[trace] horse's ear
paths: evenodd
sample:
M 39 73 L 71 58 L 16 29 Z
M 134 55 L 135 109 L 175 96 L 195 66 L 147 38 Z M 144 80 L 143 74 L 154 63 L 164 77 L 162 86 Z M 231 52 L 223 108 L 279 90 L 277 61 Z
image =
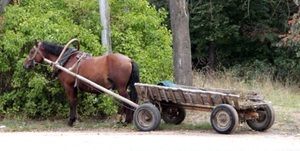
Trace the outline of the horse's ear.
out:
M 38 45 L 41 41 L 42 40 L 37 40 L 36 38 L 35 42 L 35 46 L 38 47 Z
M 38 45 L 38 40 L 36 38 L 35 43 L 36 48 Z

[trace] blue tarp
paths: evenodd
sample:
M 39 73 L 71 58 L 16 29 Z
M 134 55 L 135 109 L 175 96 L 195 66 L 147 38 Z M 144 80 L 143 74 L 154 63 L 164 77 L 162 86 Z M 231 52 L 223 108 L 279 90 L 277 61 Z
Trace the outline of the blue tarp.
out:
M 177 87 L 177 85 L 172 82 L 168 80 L 164 80 L 159 82 L 158 81 L 157 85 L 160 85 L 168 87 Z

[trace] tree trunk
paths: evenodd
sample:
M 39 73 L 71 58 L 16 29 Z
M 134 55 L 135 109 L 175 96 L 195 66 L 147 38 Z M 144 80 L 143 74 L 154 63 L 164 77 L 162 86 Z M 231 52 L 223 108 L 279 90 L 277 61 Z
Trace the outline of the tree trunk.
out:
M 173 41 L 173 47 L 174 75 L 174 82 L 178 84 L 191 86 L 193 82 L 192 73 L 191 52 L 190 36 L 189 31 L 189 17 L 187 5 L 185 0 L 169 0 L 170 10 L 171 25 Z

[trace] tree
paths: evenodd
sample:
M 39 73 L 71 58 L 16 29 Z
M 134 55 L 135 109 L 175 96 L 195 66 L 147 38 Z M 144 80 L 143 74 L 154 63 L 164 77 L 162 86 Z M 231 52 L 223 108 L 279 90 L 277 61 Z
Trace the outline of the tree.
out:
M 297 75 L 299 68 L 297 64 L 298 60 L 292 57 L 293 51 L 299 49 L 299 47 L 275 47 L 279 40 L 279 35 L 286 34 L 288 30 L 287 21 L 295 13 L 299 11 L 296 1 L 289 0 L 285 1 L 244 1 L 230 0 L 226 1 L 222 0 L 203 0 L 199 1 L 189 0 L 185 0 L 188 3 L 190 20 L 189 20 L 191 43 L 192 58 L 193 68 L 204 71 L 208 69 L 215 68 L 215 72 L 224 69 L 229 68 L 237 70 L 238 76 L 248 75 L 253 77 L 253 74 L 273 74 L 280 77 L 285 78 L 291 77 L 291 70 L 293 75 Z M 159 8 L 163 7 L 168 10 L 166 6 L 167 1 L 155 0 L 147 0 Z
M 171 0 L 169 1 L 170 9 L 171 27 L 172 31 L 173 43 L 173 51 L 174 73 L 174 78 L 176 83 L 184 85 L 192 85 L 193 81 L 192 80 L 192 74 L 191 53 L 190 35 L 189 30 L 189 15 L 187 6 L 185 0 Z

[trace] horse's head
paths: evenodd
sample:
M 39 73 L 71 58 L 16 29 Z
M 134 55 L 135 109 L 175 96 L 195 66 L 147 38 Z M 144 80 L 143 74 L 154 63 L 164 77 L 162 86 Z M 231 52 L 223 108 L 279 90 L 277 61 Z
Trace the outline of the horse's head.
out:
M 24 63 L 23 64 L 24 69 L 28 71 L 29 70 L 31 69 L 39 63 L 41 63 L 43 61 L 44 57 L 41 51 L 41 48 L 39 47 L 42 47 L 40 42 L 37 41 L 33 47 L 30 51 L 28 56 L 26 58 Z

